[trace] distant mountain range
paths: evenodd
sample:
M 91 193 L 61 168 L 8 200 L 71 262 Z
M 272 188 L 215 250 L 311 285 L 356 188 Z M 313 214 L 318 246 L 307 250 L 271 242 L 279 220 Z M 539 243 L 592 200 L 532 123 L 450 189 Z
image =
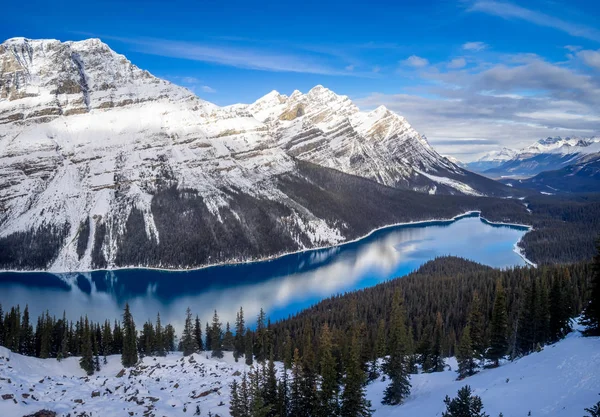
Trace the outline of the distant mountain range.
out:
M 509 196 L 515 192 L 509 187 L 464 169 L 442 156 L 402 117 L 383 107 L 362 113 L 349 98 L 318 85 L 305 94 L 295 90 L 289 97 L 274 91 L 252 103 L 220 107 L 203 100 L 186 89 L 150 75 L 97 39 L 74 42 L 14 38 L 0 44 L 0 268 L 70 271 L 133 266 L 180 268 L 262 257 L 319 246 L 335 244 L 368 233 L 371 229 L 395 222 L 443 216 L 456 211 L 456 207 L 443 209 L 429 195 Z
M 505 148 L 499 151 L 490 152 L 478 160 L 467 164 L 467 169 L 481 173 L 492 178 L 513 177 L 531 177 L 545 171 L 553 171 L 584 162 L 589 155 L 600 155 L 600 137 L 581 138 L 575 137 L 564 138 L 556 137 L 542 139 L 529 146 L 519 150 Z

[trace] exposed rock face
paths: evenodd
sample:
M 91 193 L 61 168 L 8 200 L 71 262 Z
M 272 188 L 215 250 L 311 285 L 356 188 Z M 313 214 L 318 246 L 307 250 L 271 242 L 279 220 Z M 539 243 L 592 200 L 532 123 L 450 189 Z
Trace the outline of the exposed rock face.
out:
M 186 90 L 143 71 L 96 39 L 74 42 L 15 38 L 0 44 L 0 268 L 67 271 L 114 267 L 119 265 L 188 266 L 193 253 L 202 254 L 193 265 L 252 258 L 292 250 L 338 243 L 348 238 L 350 227 L 314 214 L 315 208 L 290 197 L 280 178 L 303 178 L 296 161 L 302 160 L 373 180 L 387 186 L 436 194 L 503 194 L 503 186 L 470 174 L 436 153 L 404 119 L 382 107 L 364 114 L 350 100 L 319 85 L 305 94 L 296 91 L 288 97 L 273 91 L 253 104 L 219 107 L 205 101 Z M 160 229 L 181 230 L 181 236 L 189 235 L 190 246 L 182 259 L 174 260 L 173 249 L 161 238 L 183 241 Z M 214 242 L 237 242 L 235 249 L 228 244 L 217 250 Z M 319 189 L 319 184 L 311 183 L 312 190 Z

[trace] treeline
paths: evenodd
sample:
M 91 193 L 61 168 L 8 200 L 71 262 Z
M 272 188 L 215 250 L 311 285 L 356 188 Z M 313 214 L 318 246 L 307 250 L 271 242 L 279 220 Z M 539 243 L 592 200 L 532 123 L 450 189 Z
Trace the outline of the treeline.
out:
M 475 307 L 479 311 L 482 343 L 487 345 L 491 337 L 491 324 L 494 302 L 499 285 L 503 287 L 507 320 L 508 354 L 519 355 L 533 347 L 554 340 L 556 335 L 547 327 L 557 328 L 556 315 L 572 317 L 582 311 L 587 298 L 587 290 L 592 271 L 588 264 L 577 264 L 565 266 L 521 267 L 499 270 L 454 257 L 445 257 L 428 262 L 417 271 L 403 278 L 390 281 L 365 289 L 325 299 L 314 306 L 272 326 L 275 354 L 279 358 L 289 357 L 291 347 L 286 346 L 286 339 L 291 338 L 302 356 L 307 349 L 318 349 L 314 343 L 310 344 L 306 340 L 315 341 L 322 325 L 326 322 L 332 330 L 334 341 L 342 352 L 347 347 L 345 329 L 349 317 L 356 316 L 358 321 L 363 323 L 363 357 L 371 361 L 382 355 L 377 345 L 389 337 L 394 293 L 398 289 L 402 292 L 407 312 L 409 341 L 415 352 L 421 354 L 434 350 L 435 356 L 454 356 L 461 335 Z M 525 317 L 533 317 L 540 320 L 540 327 L 532 331 L 535 336 L 523 335 L 527 328 Z M 517 330 L 521 335 L 517 343 Z M 554 314 L 553 319 L 548 318 L 550 313 Z

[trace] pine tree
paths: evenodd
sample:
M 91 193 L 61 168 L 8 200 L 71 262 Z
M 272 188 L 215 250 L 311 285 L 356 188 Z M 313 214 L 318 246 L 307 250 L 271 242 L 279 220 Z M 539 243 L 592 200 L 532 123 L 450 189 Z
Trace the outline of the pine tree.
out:
M 600 401 L 593 406 L 589 408 L 585 408 L 585 411 L 590 415 L 588 416 L 583 416 L 586 417 L 600 417 Z
M 48 358 L 50 357 L 52 341 L 52 326 L 53 328 L 52 319 L 47 310 L 41 323 L 42 323 L 40 347 L 39 358 Z M 22 329 L 21 335 L 23 331 Z
M 263 368 L 264 376 L 264 382 L 263 395 L 265 404 L 270 408 L 267 414 L 268 417 L 275 417 L 279 416 L 277 408 L 278 400 L 277 372 L 275 367 L 273 351 L 271 351 L 267 365 Z
M 267 332 L 266 325 L 266 316 L 264 311 L 261 307 L 257 320 L 254 344 L 254 351 L 255 359 L 259 362 L 264 362 L 266 359 L 267 349 L 266 336 Z
M 169 324 L 165 326 L 164 337 L 164 348 L 166 352 L 173 352 L 175 349 L 175 331 L 174 327 L 170 324 Z
M 434 332 L 432 349 L 431 366 L 432 364 L 431 372 L 443 372 L 445 364 L 444 362 L 442 349 L 443 339 L 443 323 L 440 311 L 436 312 L 436 319 L 434 328 Z
M 499 359 L 506 355 L 508 348 L 508 340 L 507 336 L 508 326 L 508 320 L 506 306 L 505 292 L 500 281 L 497 281 L 496 288 L 495 300 L 492 314 L 490 336 L 490 346 L 487 353 L 487 357 L 494 362 L 494 366 L 499 366 Z
M 365 388 L 366 376 L 362 368 L 360 357 L 360 342 L 358 339 L 358 328 L 355 328 L 352 332 L 349 355 L 345 371 L 345 376 L 341 398 L 340 417 L 368 417 L 372 415 L 371 405 L 365 396 Z
M 251 330 L 250 329 L 246 329 L 245 340 L 245 364 L 249 366 L 253 365 L 253 334 Z
M 196 340 L 194 336 L 194 331 L 192 318 L 192 314 L 189 306 L 186 311 L 186 317 L 183 331 L 181 341 L 181 348 L 184 356 L 188 356 L 196 352 L 198 348 Z
M 310 417 L 306 412 L 304 405 L 303 391 L 304 381 L 304 376 L 302 366 L 302 362 L 297 347 L 294 351 L 291 370 L 292 378 L 290 390 L 290 399 L 289 401 L 290 415 L 296 417 Z
M 122 354 L 123 350 L 123 342 L 124 344 L 122 328 L 120 323 L 119 323 L 115 320 L 114 324 L 113 333 L 113 344 L 112 353 L 115 354 Z
M 155 346 L 154 348 L 157 356 L 161 356 L 162 357 L 166 356 L 165 340 L 164 331 L 162 326 L 160 317 L 160 313 L 157 313 L 157 316 L 155 330 Z
M 403 298 L 400 290 L 396 290 L 394 296 L 390 324 L 390 333 L 388 347 L 389 356 L 384 360 L 383 369 L 390 379 L 390 384 L 386 387 L 382 403 L 389 405 L 397 405 L 402 404 L 404 400 L 410 393 L 411 385 L 409 379 L 409 375 L 407 351 L 407 342 L 406 321 Z
M 234 349 L 234 337 L 232 332 L 231 331 L 229 322 L 227 322 L 226 325 L 226 330 L 224 335 L 223 338 L 222 346 L 224 351 L 233 351 Z
M 86 371 L 87 375 L 93 375 L 95 367 L 94 366 L 93 349 L 91 336 L 91 332 L 87 316 L 86 315 L 85 322 L 83 327 L 82 340 L 82 355 L 80 361 L 80 365 L 83 370 Z
M 458 371 L 458 379 L 460 380 L 473 375 L 476 373 L 477 366 L 475 360 L 475 355 L 470 334 L 470 327 L 468 324 L 463 331 L 457 351 Z
M 470 334 L 473 350 L 475 354 L 475 358 L 478 360 L 482 360 L 484 356 L 486 348 L 485 337 L 484 315 L 483 314 L 481 300 L 477 291 L 474 291 L 473 297 L 469 314 L 468 323 L 470 330 Z
M 231 393 L 230 396 L 230 406 L 229 410 L 232 417 L 246 417 L 244 404 L 242 402 L 238 392 L 238 385 L 237 380 L 234 379 L 230 386 Z
M 245 323 L 243 309 L 244 308 L 240 307 L 240 311 L 236 313 L 235 331 L 234 344 L 234 358 L 237 363 L 240 357 L 244 355 L 245 351 L 244 339 L 245 333 Z
M 336 366 L 336 361 L 333 355 L 333 349 L 332 334 L 326 322 L 322 327 L 319 344 L 319 356 L 321 381 L 319 395 L 319 405 L 318 416 L 323 417 L 337 416 L 339 412 L 338 395 L 339 397 L 339 384 Z
M 212 346 L 212 339 L 211 328 L 208 322 L 206 324 L 205 331 L 205 335 L 206 339 L 205 348 L 206 350 L 210 350 Z
M 565 268 L 561 273 L 554 277 L 549 297 L 550 309 L 549 332 L 549 342 L 555 342 L 563 338 L 572 331 L 571 320 L 572 312 L 571 297 L 572 293 L 571 288 L 572 283 L 568 269 Z
M 283 347 L 283 360 L 285 369 L 290 369 L 292 365 L 293 355 L 293 345 L 291 337 L 290 331 L 286 329 Z
M 288 377 L 287 368 L 285 368 L 281 378 L 278 382 L 278 397 L 276 410 L 278 417 L 287 417 L 290 415 L 289 398 L 289 382 Z
M 121 362 L 124 367 L 132 367 L 138 362 L 137 335 L 134 320 L 130 312 L 129 305 L 126 303 L 123 316 L 123 341 Z
M 480 397 L 472 395 L 471 387 L 467 385 L 459 390 L 457 398 L 451 399 L 447 396 L 444 400 L 446 407 L 446 411 L 442 413 L 442 417 L 490 417 L 482 411 L 483 407 Z
M 264 399 L 261 385 L 260 376 L 258 370 L 249 373 L 250 385 L 250 395 L 251 399 L 250 410 L 250 417 L 267 417 L 271 408 L 271 405 L 267 404 Z
M 216 310 L 214 312 L 211 330 L 211 351 L 212 349 L 211 355 L 212 357 L 221 358 L 223 357 L 222 344 L 222 335 L 223 335 L 221 322 L 219 321 L 219 317 Z
M 585 308 L 580 323 L 586 327 L 583 335 L 590 336 L 596 336 L 600 335 L 600 238 L 597 244 L 597 252 L 593 262 L 593 269 L 594 273 L 592 279 L 590 291 L 590 297 L 589 302 Z
M 199 351 L 203 351 L 204 349 L 202 334 L 201 323 L 198 316 L 196 316 L 194 326 L 194 336 L 196 344 L 197 350 Z
M 22 319 L 20 335 L 20 344 L 19 353 L 29 356 L 35 354 L 34 336 L 33 329 L 30 323 L 29 316 L 29 311 L 27 304 L 23 312 Z

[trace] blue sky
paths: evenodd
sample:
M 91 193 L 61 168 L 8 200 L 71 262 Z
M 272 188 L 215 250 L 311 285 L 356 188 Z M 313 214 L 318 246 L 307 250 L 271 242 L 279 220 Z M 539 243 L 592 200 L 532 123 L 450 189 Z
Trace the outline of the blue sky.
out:
M 545 136 L 589 136 L 600 133 L 600 6 L 593 1 L 547 1 L 535 0 L 512 2 L 486 0 L 357 2 L 340 1 L 254 2 L 212 1 L 155 1 L 51 2 L 5 2 L 0 15 L 0 38 L 20 37 L 71 40 L 99 37 L 114 50 L 127 56 L 132 62 L 156 75 L 187 87 L 205 99 L 220 105 L 253 101 L 274 89 L 289 95 L 295 88 L 305 92 L 318 83 L 352 98 L 361 108 L 368 109 L 383 104 L 403 115 L 441 151 L 467 160 L 502 146 L 521 146 Z

